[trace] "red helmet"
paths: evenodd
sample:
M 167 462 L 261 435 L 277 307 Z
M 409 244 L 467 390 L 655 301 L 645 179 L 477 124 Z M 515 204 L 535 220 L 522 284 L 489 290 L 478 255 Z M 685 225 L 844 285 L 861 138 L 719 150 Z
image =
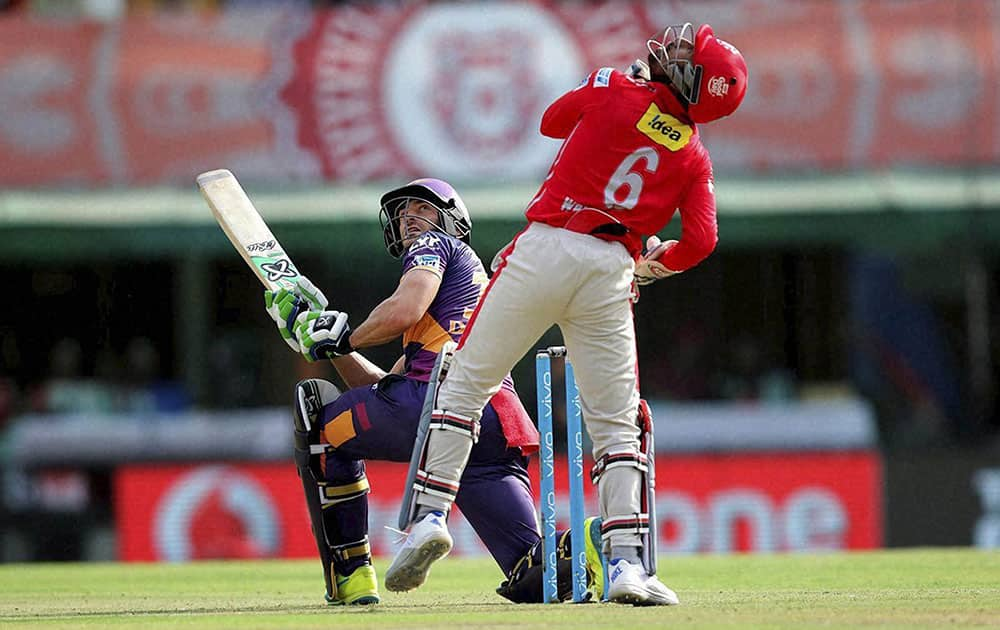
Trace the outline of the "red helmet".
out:
M 650 54 L 650 62 L 659 65 L 663 72 L 659 73 L 688 106 L 688 115 L 694 123 L 706 123 L 731 115 L 738 107 L 746 94 L 748 74 L 746 63 L 740 51 L 726 41 L 716 38 L 710 25 L 704 23 L 692 37 L 693 29 L 689 22 L 683 25 L 666 27 L 660 39 L 651 39 L 646 43 Z

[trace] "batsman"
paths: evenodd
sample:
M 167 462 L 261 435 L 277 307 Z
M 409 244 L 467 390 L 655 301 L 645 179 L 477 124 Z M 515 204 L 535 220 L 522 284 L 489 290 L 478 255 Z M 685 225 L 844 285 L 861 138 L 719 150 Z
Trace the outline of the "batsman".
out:
M 650 436 L 648 422 L 640 418 L 632 303 L 635 283 L 645 284 L 691 268 L 712 252 L 718 240 L 712 166 L 696 125 L 728 116 L 740 105 L 747 88 L 747 68 L 741 53 L 704 24 L 696 30 L 689 24 L 668 27 L 646 42 L 647 57 L 626 74 L 609 67 L 598 69 L 548 107 L 541 119 L 541 134 L 564 141 L 537 195 L 527 204 L 527 225 L 494 261 L 494 275 L 455 352 L 448 375 L 439 388 L 433 416 L 465 425 L 480 423 L 485 403 L 498 391 L 505 375 L 552 325 L 558 325 L 573 363 L 587 429 L 592 439 L 595 465 L 591 476 L 597 486 L 603 523 L 603 550 L 609 560 L 609 600 L 640 605 L 678 604 L 677 595 L 657 578 L 648 511 L 649 461 L 642 442 Z M 442 520 L 425 525 L 428 515 L 446 512 L 462 486 L 462 475 L 477 438 L 472 432 L 430 431 L 423 473 L 449 492 L 419 491 L 411 534 L 416 549 L 431 549 L 448 535 Z M 421 554 L 403 550 L 388 571 L 387 580 L 419 570 Z M 661 244 L 655 236 L 680 211 L 681 239 Z
M 483 264 L 469 244 L 472 224 L 467 208 L 455 189 L 441 179 L 418 179 L 381 196 L 380 218 L 386 249 L 391 256 L 402 259 L 402 273 L 397 289 L 352 330 L 345 312 L 328 309 L 328 299 L 304 277 L 295 288 L 265 292 L 265 304 L 283 339 L 310 362 L 328 358 L 350 389 L 343 392 L 325 379 L 308 379 L 296 385 L 294 405 L 296 461 L 326 580 L 326 600 L 331 604 L 375 604 L 380 601 L 368 535 L 368 495 L 371 489 L 365 473 L 365 460 L 411 461 L 424 406 L 448 348 L 461 336 L 489 280 Z M 516 393 L 509 375 L 504 375 L 496 392 L 489 398 L 477 423 L 444 418 L 432 426 L 475 441 L 459 487 L 434 476 L 422 476 L 420 488 L 452 496 L 507 578 L 496 592 L 517 603 L 542 601 L 541 552 L 533 497 L 526 468 L 528 455 L 538 449 L 538 433 Z M 446 533 L 429 544 L 420 531 L 411 531 L 402 549 L 409 566 L 385 581 L 389 590 L 407 590 L 423 582 L 431 563 L 449 552 L 453 543 Z M 369 361 L 355 349 L 392 342 L 402 336 L 404 353 L 387 373 Z M 589 585 L 596 594 L 602 590 L 599 545 L 600 520 L 592 518 L 584 523 L 590 536 Z M 571 596 L 569 536 L 560 532 L 559 597 Z M 444 529 L 448 511 L 430 510 L 422 526 L 436 533 Z

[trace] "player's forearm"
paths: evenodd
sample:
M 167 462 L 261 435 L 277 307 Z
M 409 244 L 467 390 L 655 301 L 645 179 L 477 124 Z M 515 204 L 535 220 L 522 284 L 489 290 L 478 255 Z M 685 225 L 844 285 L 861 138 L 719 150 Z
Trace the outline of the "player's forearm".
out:
M 355 329 L 350 338 L 351 345 L 355 348 L 369 347 L 383 344 L 393 340 L 400 336 L 419 319 L 420 315 L 402 301 L 390 297 L 374 309 L 366 320 Z
M 664 255 L 660 256 L 658 262 L 673 271 L 680 272 L 690 269 L 698 264 L 713 252 L 717 243 L 717 234 L 713 232 L 705 232 L 694 236 L 682 237 L 677 245 L 669 249 Z
M 331 359 L 331 363 L 347 386 L 351 388 L 374 384 L 386 375 L 386 372 L 359 353 L 354 353 Z
M 714 251 L 718 241 L 718 225 L 714 193 L 714 187 L 709 179 L 704 182 L 693 185 L 680 210 L 682 230 L 679 243 L 660 257 L 659 262 L 669 269 L 679 272 L 694 267 Z

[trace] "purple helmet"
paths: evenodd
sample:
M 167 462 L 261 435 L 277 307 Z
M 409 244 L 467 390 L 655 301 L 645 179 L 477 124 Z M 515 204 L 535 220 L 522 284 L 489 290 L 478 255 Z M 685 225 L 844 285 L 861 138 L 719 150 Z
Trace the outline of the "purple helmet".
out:
M 413 199 L 428 203 L 438 210 L 438 221 L 433 227 L 437 230 L 455 237 L 469 244 L 472 224 L 468 210 L 455 189 L 445 181 L 429 178 L 423 178 L 412 181 L 404 186 L 385 193 L 381 198 L 380 222 L 382 226 L 385 245 L 390 255 L 399 258 L 403 252 L 403 239 L 400 232 L 399 215 L 402 209 Z

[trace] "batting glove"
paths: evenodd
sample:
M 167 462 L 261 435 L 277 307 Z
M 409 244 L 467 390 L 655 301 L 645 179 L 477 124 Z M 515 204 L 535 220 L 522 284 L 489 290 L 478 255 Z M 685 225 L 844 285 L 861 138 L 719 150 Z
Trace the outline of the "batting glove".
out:
M 308 362 L 341 356 L 354 352 L 349 340 L 351 331 L 346 313 L 338 311 L 308 311 L 300 315 L 295 325 L 295 337 L 301 347 L 303 355 Z
M 278 291 L 265 290 L 264 294 L 265 306 L 269 315 L 275 323 L 283 340 L 297 353 L 303 351 L 295 336 L 294 326 L 300 314 L 310 310 L 323 310 L 328 305 L 328 301 L 324 294 L 310 281 L 305 276 L 300 276 L 296 281 L 296 288 L 292 291 L 281 287 Z
M 301 352 L 301 347 L 295 337 L 294 332 L 294 325 L 299 315 L 309 309 L 305 301 L 286 289 L 282 288 L 275 292 L 268 290 L 264 291 L 265 306 L 268 314 L 275 323 L 282 338 L 295 352 Z
M 309 279 L 304 276 L 300 276 L 295 280 L 296 286 L 295 293 L 307 302 L 310 310 L 325 310 L 329 303 L 328 300 L 321 290 L 312 283 Z

